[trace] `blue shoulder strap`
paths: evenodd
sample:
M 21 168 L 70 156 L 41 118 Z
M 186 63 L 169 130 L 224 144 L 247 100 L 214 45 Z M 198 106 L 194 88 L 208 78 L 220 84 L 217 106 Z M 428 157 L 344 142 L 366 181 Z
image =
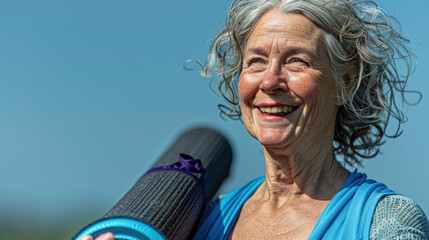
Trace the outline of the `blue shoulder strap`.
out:
M 238 218 L 242 206 L 261 184 L 265 180 L 265 176 L 253 180 L 249 182 L 243 186 L 229 193 L 223 197 L 215 207 L 207 218 L 198 230 L 196 234 L 193 239 L 196 240 L 204 239 L 217 240 L 223 239 L 227 240 Z
M 369 239 L 369 232 L 374 212 L 377 204 L 381 198 L 388 195 L 395 194 L 383 184 L 367 178 L 366 174 L 359 173 L 355 170 L 349 177 L 344 184 L 342 188 L 329 203 L 320 216 L 308 240 L 325 239 Z

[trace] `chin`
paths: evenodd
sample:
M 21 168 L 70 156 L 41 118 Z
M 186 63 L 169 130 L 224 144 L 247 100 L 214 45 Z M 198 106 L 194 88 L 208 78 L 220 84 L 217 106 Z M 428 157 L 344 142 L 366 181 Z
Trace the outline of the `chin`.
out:
M 258 132 L 256 139 L 265 147 L 270 148 L 282 148 L 287 146 L 288 140 L 288 136 L 289 135 L 284 132 L 279 133 L 279 132 L 268 131 Z

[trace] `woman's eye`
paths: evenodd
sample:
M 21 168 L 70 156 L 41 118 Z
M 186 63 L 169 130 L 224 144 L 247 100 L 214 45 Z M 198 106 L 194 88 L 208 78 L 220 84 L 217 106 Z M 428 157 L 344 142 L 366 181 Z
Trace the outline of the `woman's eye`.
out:
M 293 70 L 297 70 L 296 71 L 307 69 L 306 68 L 310 66 L 309 65 L 307 62 L 301 59 L 297 58 L 294 58 L 287 61 L 287 65 Z
M 256 59 L 252 59 L 249 61 L 249 65 L 253 64 L 257 63 L 255 64 L 263 63 L 263 60 L 258 58 L 254 58 Z
M 295 63 L 302 63 L 308 65 L 308 63 L 301 59 L 295 58 L 293 59 L 291 59 L 290 62 Z

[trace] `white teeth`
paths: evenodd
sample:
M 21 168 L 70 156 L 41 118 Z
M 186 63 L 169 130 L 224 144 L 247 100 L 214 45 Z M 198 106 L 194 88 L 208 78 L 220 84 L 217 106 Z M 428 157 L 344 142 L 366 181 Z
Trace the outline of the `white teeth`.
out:
M 284 115 L 289 113 L 296 109 L 295 108 L 290 106 L 283 106 L 279 107 L 259 107 L 262 113 L 273 114 L 279 114 Z

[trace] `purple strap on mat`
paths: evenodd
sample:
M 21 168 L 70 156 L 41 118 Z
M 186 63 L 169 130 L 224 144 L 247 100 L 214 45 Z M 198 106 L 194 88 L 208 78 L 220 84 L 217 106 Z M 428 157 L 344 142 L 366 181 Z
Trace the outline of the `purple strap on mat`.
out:
M 197 182 L 204 195 L 204 199 L 207 200 L 206 197 L 205 189 L 203 181 L 203 177 L 205 170 L 200 159 L 195 159 L 191 156 L 186 154 L 181 153 L 180 155 L 179 153 L 179 161 L 171 165 L 165 165 L 153 168 L 143 175 L 143 177 L 156 172 L 167 171 L 176 171 L 186 175 L 190 177 L 196 182 Z M 194 174 L 202 174 L 199 178 Z
M 193 173 L 199 173 L 203 174 L 205 170 L 203 167 L 200 159 L 195 159 L 190 156 L 191 155 L 183 154 L 179 154 L 179 162 L 177 162 L 171 165 L 170 167 L 173 167 L 178 169 L 182 169 L 192 174 Z

